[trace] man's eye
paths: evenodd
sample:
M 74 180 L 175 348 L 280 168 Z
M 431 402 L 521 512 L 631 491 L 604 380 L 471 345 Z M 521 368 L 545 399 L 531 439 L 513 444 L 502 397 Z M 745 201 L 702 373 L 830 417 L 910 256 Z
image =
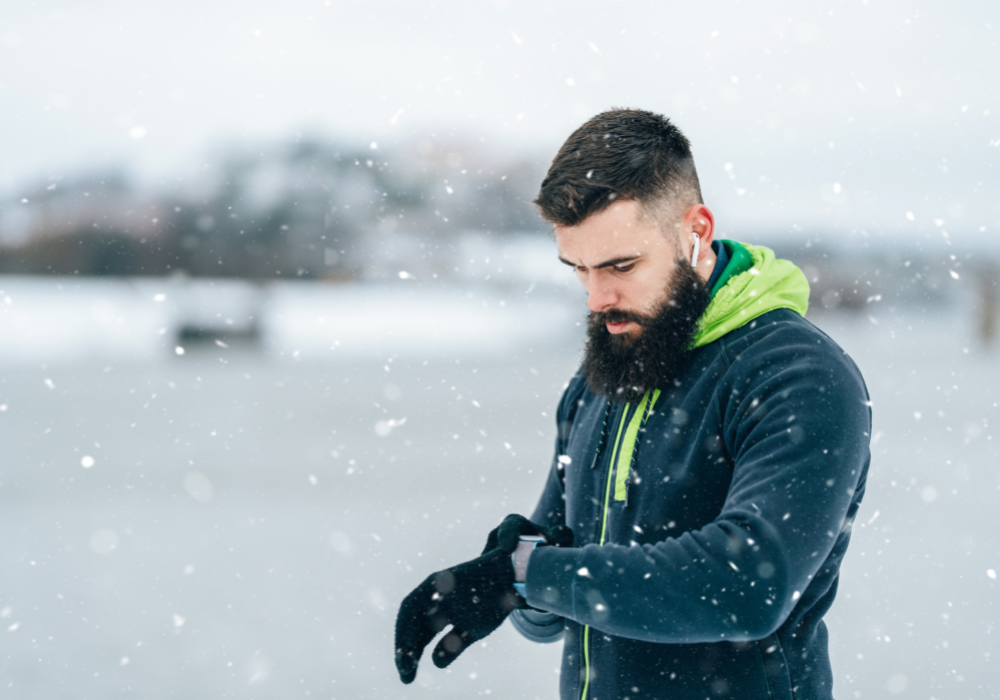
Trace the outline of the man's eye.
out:
M 614 267 L 615 271 L 621 273 L 627 272 L 633 269 L 636 263 L 630 263 L 623 265 L 618 265 Z

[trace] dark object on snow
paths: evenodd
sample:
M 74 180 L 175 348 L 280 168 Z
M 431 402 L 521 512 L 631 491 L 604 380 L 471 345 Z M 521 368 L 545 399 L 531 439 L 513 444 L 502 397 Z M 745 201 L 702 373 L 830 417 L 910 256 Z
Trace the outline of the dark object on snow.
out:
M 239 327 L 235 327 L 220 325 L 215 327 L 193 324 L 185 324 L 180 327 L 176 336 L 176 344 L 187 348 L 193 346 L 209 346 L 214 345 L 226 348 L 235 345 L 255 347 L 259 345 L 261 340 L 261 334 L 259 325 L 256 320 Z

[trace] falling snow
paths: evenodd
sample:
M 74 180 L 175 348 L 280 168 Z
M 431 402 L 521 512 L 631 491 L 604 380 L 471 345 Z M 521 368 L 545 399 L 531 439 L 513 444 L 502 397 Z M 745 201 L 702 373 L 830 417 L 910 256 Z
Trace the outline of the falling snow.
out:
M 277 19 L 241 17 L 242 7 L 205 7 L 204 34 L 165 74 L 147 62 L 187 32 L 183 11 L 153 24 L 123 7 L 43 18 L 73 31 L 28 31 L 47 9 L 24 10 L 0 32 L 12 109 L 0 196 L 0 253 L 32 225 L 44 231 L 61 221 L 52 204 L 65 195 L 77 209 L 132 217 L 124 233 L 151 249 L 174 205 L 202 202 L 214 177 L 224 200 L 245 161 L 249 186 L 213 210 L 188 212 L 191 232 L 170 241 L 196 249 L 201 278 L 174 267 L 154 277 L 0 277 L 0 430 L 5 451 L 0 483 L 5 552 L 0 608 L 4 698 L 112 695 L 399 698 L 388 645 L 397 601 L 426 575 L 481 550 L 484 536 L 507 512 L 529 513 L 552 462 L 556 402 L 579 357 L 584 308 L 529 205 L 551 153 L 521 158 L 610 103 L 662 108 L 696 139 L 704 190 L 723 236 L 764 243 L 797 260 L 813 287 L 809 317 L 843 346 L 864 371 L 873 399 L 872 461 L 864 502 L 856 520 L 821 525 L 781 513 L 797 531 L 852 538 L 828 623 L 838 697 L 980 697 L 996 688 L 1000 426 L 995 159 L 999 147 L 993 90 L 997 25 L 971 12 L 864 2 L 762 18 L 692 6 L 684 23 L 645 6 L 587 15 L 569 3 L 538 14 L 501 1 L 475 12 L 440 2 L 392 17 L 369 8 L 324 0 Z M 425 663 L 411 697 L 548 697 L 557 686 L 559 645 L 530 646 L 505 627 L 443 674 Z M 285 167 L 292 185 L 271 235 L 301 244 L 298 258 L 265 283 L 230 277 L 224 247 L 236 239 L 252 261 L 272 259 L 245 241 L 280 207 L 257 211 Z M 135 169 L 157 186 L 104 208 L 59 164 L 84 152 L 107 154 L 110 171 Z M 230 172 L 203 152 L 187 174 L 159 172 L 208 123 L 224 134 L 283 133 L 284 141 L 249 142 Z M 353 133 L 331 146 L 300 129 L 356 119 Z M 222 74 L 229 99 L 205 99 L 203 78 Z M 740 573 L 765 584 L 781 573 L 765 561 Z M 316 172 L 309 147 L 327 157 L 348 152 L 329 173 Z M 810 596 L 807 588 L 764 601 L 780 607 Z M 95 81 L 114 73 L 125 54 L 132 78 Z M 561 470 L 589 468 L 565 455 L 556 455 Z M 354 37 L 347 43 L 327 37 L 334 24 Z M 683 537 L 670 520 L 645 526 Z M 29 184 L 14 182 L 18 160 Z M 613 601 L 591 605 L 606 615 Z M 691 68 L 680 80 L 668 68 Z

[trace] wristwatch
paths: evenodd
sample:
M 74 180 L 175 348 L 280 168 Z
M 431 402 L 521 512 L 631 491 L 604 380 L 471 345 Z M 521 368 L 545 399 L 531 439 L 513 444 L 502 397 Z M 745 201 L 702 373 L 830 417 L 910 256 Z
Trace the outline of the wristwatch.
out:
M 540 545 L 546 544 L 544 537 L 537 535 L 520 536 L 520 542 L 525 543 L 529 542 L 533 543 L 528 553 L 529 558 L 531 552 Z M 513 585 L 516 591 L 522 598 L 526 598 L 526 583 L 523 581 L 515 581 Z M 517 553 L 523 548 L 519 545 L 511 555 L 511 561 L 515 571 L 516 577 L 517 565 L 516 559 Z

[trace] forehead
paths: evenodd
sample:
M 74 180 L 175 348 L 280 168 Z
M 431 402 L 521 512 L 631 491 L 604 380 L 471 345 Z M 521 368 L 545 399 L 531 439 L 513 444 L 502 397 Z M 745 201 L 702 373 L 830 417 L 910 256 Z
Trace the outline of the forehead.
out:
M 619 201 L 602 211 L 589 217 L 577 226 L 567 227 L 555 226 L 555 236 L 560 257 L 573 263 L 591 266 L 612 258 L 640 256 L 672 247 L 665 235 L 650 217 L 644 217 L 641 205 L 635 201 Z

